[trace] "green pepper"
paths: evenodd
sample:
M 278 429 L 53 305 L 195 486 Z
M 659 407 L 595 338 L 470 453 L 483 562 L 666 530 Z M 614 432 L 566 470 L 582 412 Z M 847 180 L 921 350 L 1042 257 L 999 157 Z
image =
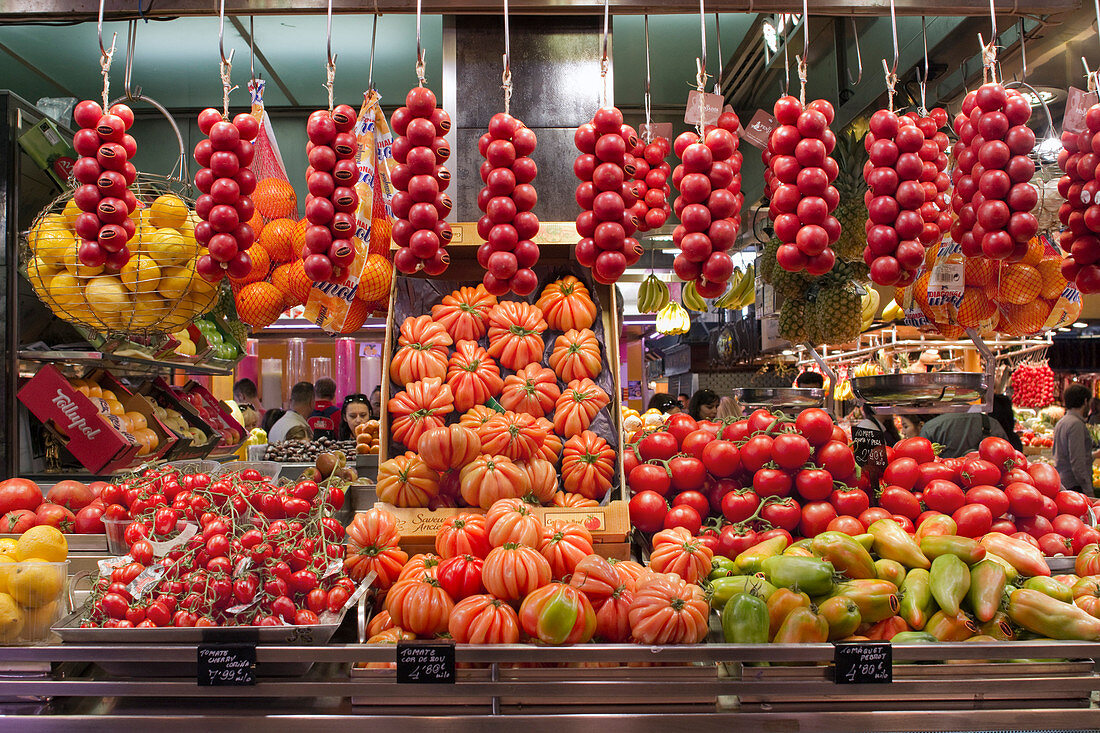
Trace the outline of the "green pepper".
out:
M 882 558 L 895 560 L 908 568 L 930 568 L 930 562 L 910 535 L 893 520 L 888 518 L 875 521 L 867 530 L 874 538 L 874 550 Z
M 914 568 L 907 573 L 901 587 L 902 594 L 898 613 L 913 630 L 922 630 L 929 619 L 937 609 L 931 593 L 931 578 L 928 570 Z
M 961 602 L 966 596 L 971 584 L 969 567 L 956 555 L 941 555 L 934 560 L 931 565 L 931 592 L 941 610 L 951 617 L 958 616 Z
M 855 602 L 859 608 L 863 623 L 873 624 L 896 614 L 899 607 L 898 589 L 894 584 L 888 581 L 875 579 L 858 579 L 838 584 L 831 595 L 849 598 Z
M 1072 589 L 1049 577 L 1041 576 L 1034 576 L 1026 580 L 1022 587 L 1039 591 L 1051 597 L 1066 603 L 1073 603 Z
M 735 561 L 740 570 L 748 574 L 756 573 L 761 571 L 763 561 L 769 557 L 779 555 L 787 546 L 787 539 L 783 536 L 776 536 L 748 548 L 738 555 Z
M 835 570 L 851 579 L 866 579 L 876 577 L 874 562 L 868 551 L 851 536 L 835 531 L 826 531 L 813 538 L 811 548 L 814 554 L 831 563 Z
M 828 640 L 833 641 L 845 638 L 855 633 L 862 621 L 858 606 L 852 599 L 841 596 L 835 596 L 820 603 L 819 612 L 826 620 L 829 626 L 829 633 Z
M 1001 604 L 1007 582 L 1007 574 L 1004 566 L 995 561 L 991 557 L 987 557 L 973 566 L 970 570 L 970 586 L 967 596 L 970 608 L 979 622 L 984 624 L 992 619 L 997 612 Z
M 708 577 L 709 580 L 714 580 L 721 577 L 733 576 L 739 574 L 739 572 L 733 560 L 723 556 L 715 556 L 711 562 L 711 571 Z
M 767 606 L 763 599 L 751 592 L 743 592 L 733 595 L 725 605 L 721 613 L 721 622 L 724 639 L 727 643 L 745 644 L 750 643 L 769 643 L 769 618 Z
M 874 541 L 874 536 L 868 533 L 862 533 L 854 536 L 853 537 L 856 541 L 868 551 L 872 549 Z
M 712 608 L 719 610 L 723 609 L 730 598 L 736 594 L 750 591 L 758 595 L 766 601 L 776 590 L 775 586 L 762 577 L 749 575 L 734 575 L 711 580 L 710 587 L 711 596 L 710 601 Z
M 929 535 L 920 540 L 920 549 L 930 560 L 942 555 L 949 554 L 955 555 L 968 565 L 973 565 L 986 557 L 987 549 L 974 540 L 967 537 L 948 535 Z
M 894 635 L 891 640 L 891 644 L 911 644 L 932 643 L 940 641 L 936 637 L 929 633 L 922 631 L 907 631 L 901 632 Z
M 874 564 L 877 579 L 887 580 L 900 587 L 902 584 L 906 575 L 906 568 L 897 561 L 888 559 L 878 559 Z
M 771 583 L 777 587 L 788 588 L 803 592 L 810 596 L 818 596 L 828 594 L 834 587 L 834 567 L 827 561 L 812 557 L 802 557 L 781 555 L 768 558 L 763 561 L 763 569 Z

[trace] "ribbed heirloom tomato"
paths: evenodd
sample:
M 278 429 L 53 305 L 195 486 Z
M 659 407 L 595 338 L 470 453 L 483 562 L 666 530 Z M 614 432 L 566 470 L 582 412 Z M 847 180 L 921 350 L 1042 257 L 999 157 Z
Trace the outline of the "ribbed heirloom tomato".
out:
M 589 600 L 573 587 L 559 583 L 551 583 L 535 590 L 525 597 L 520 607 L 519 615 L 521 626 L 528 635 L 543 643 L 553 645 L 569 645 L 588 642 L 593 636 L 596 629 L 595 613 Z
M 493 548 L 485 559 L 482 570 L 482 582 L 486 590 L 492 595 L 505 601 L 519 601 L 538 588 L 547 585 L 551 580 L 552 573 L 548 561 L 534 548 L 510 543 L 501 547 Z
M 506 603 L 489 595 L 472 595 L 458 602 L 451 611 L 447 630 L 456 643 L 481 644 L 517 644 L 520 638 L 518 619 L 515 611 Z
M 486 558 L 492 546 L 489 541 L 485 516 L 471 513 L 463 513 L 456 516 L 446 518 L 435 539 L 436 552 L 444 559 L 464 555 L 472 555 L 479 558 Z
M 634 599 L 629 608 L 629 621 L 632 635 L 637 643 L 658 645 L 699 643 L 705 638 L 708 630 L 709 608 L 705 595 L 700 587 L 671 574 L 663 574 L 652 578 L 636 590 Z
M 538 548 L 542 540 L 544 526 L 542 522 L 531 510 L 531 505 L 518 498 L 500 499 L 492 505 L 486 514 L 486 525 L 491 547 L 498 547 L 512 543 Z
M 591 533 L 579 523 L 550 520 L 544 529 L 539 546 L 540 553 L 546 558 L 550 565 L 553 579 L 561 580 L 571 576 L 579 563 L 594 552 Z
M 690 583 L 694 583 L 709 573 L 713 552 L 684 528 L 678 527 L 660 531 L 654 535 L 652 542 L 652 551 L 650 557 L 650 566 L 653 571 L 663 573 L 668 572 L 675 573 Z

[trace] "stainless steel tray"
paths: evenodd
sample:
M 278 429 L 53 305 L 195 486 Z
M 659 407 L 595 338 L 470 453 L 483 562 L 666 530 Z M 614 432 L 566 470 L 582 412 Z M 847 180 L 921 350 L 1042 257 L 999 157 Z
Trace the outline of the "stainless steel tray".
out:
M 826 394 L 825 389 L 815 388 L 741 388 L 734 391 L 742 405 L 753 407 L 789 407 L 801 409 L 812 407 L 819 407 L 823 404 Z
M 928 405 L 963 404 L 982 399 L 985 393 L 985 378 L 982 373 L 968 372 L 934 372 L 918 374 L 894 374 L 852 377 L 851 383 L 854 393 L 860 398 L 871 405 Z

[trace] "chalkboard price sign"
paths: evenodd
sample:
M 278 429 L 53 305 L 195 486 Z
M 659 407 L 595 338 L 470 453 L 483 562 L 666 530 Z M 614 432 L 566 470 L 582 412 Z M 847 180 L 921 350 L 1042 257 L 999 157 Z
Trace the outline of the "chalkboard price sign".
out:
M 835 679 L 836 684 L 880 684 L 892 682 L 892 648 L 890 642 L 853 642 L 836 644 L 834 653 Z
M 197 653 L 198 661 L 197 684 L 201 686 L 248 686 L 255 685 L 256 645 L 247 643 L 199 644 Z
M 453 643 L 443 642 L 416 642 L 398 642 L 397 647 L 397 682 L 419 684 L 453 684 L 455 680 L 455 647 Z

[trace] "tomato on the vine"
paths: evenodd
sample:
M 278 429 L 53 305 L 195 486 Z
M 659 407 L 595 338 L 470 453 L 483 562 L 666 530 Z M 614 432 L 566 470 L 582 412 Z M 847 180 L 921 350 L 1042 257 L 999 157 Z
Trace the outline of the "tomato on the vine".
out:
M 801 506 L 793 499 L 788 497 L 777 501 L 766 504 L 760 512 L 760 518 L 774 527 L 785 530 L 789 533 L 796 530 L 802 517 Z
M 629 502 L 629 512 L 631 523 L 641 531 L 647 533 L 654 533 L 663 528 L 665 516 L 668 511 L 668 507 L 663 496 L 653 491 L 641 491 L 633 496 Z
M 868 495 L 862 490 L 845 487 L 832 492 L 829 501 L 836 509 L 838 515 L 846 515 L 857 517 L 869 508 L 870 502 Z
M 666 529 L 677 527 L 682 527 L 688 530 L 692 535 L 696 535 L 699 531 L 702 524 L 702 520 L 698 512 L 692 507 L 686 504 L 682 504 L 677 506 L 673 506 L 664 517 L 663 526 Z
M 761 499 L 752 489 L 742 489 L 726 493 L 721 499 L 721 511 L 726 520 L 734 524 L 742 522 L 752 517 L 760 505 Z
M 818 501 L 805 504 L 801 509 L 800 533 L 805 537 L 813 537 L 825 531 L 831 522 L 838 517 L 835 509 L 829 502 Z

